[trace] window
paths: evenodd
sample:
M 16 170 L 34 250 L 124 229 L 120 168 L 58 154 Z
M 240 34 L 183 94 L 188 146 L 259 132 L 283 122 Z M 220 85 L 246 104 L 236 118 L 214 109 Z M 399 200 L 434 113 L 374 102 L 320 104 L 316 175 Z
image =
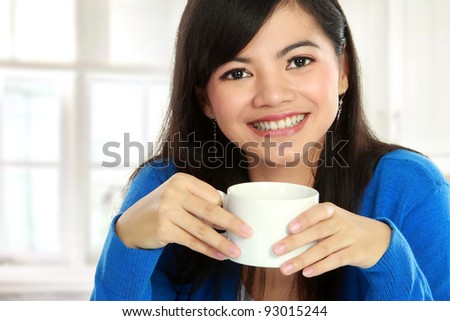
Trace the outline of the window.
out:
M 341 0 L 340 2 L 344 9 L 349 20 L 358 50 L 362 68 L 364 95 L 366 112 L 374 130 L 383 139 L 415 149 L 430 157 L 446 175 L 450 175 L 450 128 L 447 124 L 450 114 L 450 92 L 448 88 L 450 69 L 450 43 L 449 28 L 450 2 L 440 0 L 420 1 L 398 0 Z
M 92 286 L 93 272 L 111 220 L 117 211 L 121 195 L 131 173 L 147 155 L 159 131 L 168 99 L 169 74 L 177 23 L 186 2 L 178 0 L 107 0 L 97 1 L 75 0 L 0 0 L 0 298 L 87 299 Z
M 88 104 L 90 124 L 90 187 L 93 195 L 102 196 L 90 198 L 91 219 L 90 223 L 92 239 L 90 247 L 96 254 L 103 244 L 105 235 L 111 219 L 111 214 L 116 212 L 122 189 L 131 173 L 138 165 L 144 161 L 151 150 L 161 124 L 164 108 L 167 103 L 168 89 L 166 83 L 159 79 L 133 77 L 132 79 L 120 77 L 102 76 L 92 76 L 87 82 L 89 90 L 89 100 Z M 107 152 L 105 157 L 105 147 Z
M 64 128 L 63 124 L 64 102 L 67 95 L 67 87 L 71 82 L 72 75 L 68 73 L 41 73 L 12 70 L 2 70 L 2 102 L 0 106 L 0 176 L 0 226 L 2 227 L 0 235 L 0 259 L 12 261 L 24 261 L 48 258 L 58 259 L 63 249 L 64 241 L 60 236 L 66 214 L 62 209 L 63 186 L 61 180 L 63 169 L 62 163 Z

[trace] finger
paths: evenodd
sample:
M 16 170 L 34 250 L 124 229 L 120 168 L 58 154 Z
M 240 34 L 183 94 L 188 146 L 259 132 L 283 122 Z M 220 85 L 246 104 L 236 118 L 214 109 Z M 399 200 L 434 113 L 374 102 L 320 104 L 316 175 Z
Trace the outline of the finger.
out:
M 348 247 L 332 254 L 328 256 L 324 259 L 304 268 L 302 274 L 306 277 L 312 277 L 317 276 L 340 267 L 348 265 L 351 261 L 351 258 L 354 252 L 351 247 Z
M 219 233 L 223 233 L 226 232 L 226 229 L 222 227 L 209 222 L 201 218 L 198 219 L 200 220 L 206 224 L 210 226 Z
M 240 249 L 226 238 L 222 235 L 217 232 L 210 226 L 206 224 L 190 214 L 191 213 L 184 212 L 184 214 L 180 214 L 173 218 L 172 222 L 192 236 L 206 244 L 214 248 L 220 252 L 230 257 L 236 258 L 240 256 Z M 189 242 L 193 241 L 193 239 L 189 238 Z
M 192 176 L 188 176 L 188 184 L 185 186 L 188 192 L 202 199 L 207 202 L 217 205 L 222 205 L 222 199 L 220 193 L 212 186 L 207 183 Z
M 336 208 L 332 203 L 321 203 L 312 207 L 305 211 L 295 219 L 289 224 L 289 231 L 292 233 L 298 233 L 316 224 L 321 221 L 326 220 L 333 216 L 335 212 Z
M 292 269 L 292 265 L 296 268 L 290 271 L 289 270 L 290 274 L 301 270 L 318 262 L 319 262 L 336 253 L 350 247 L 352 244 L 352 239 L 335 235 L 334 236 L 324 239 L 318 242 L 313 246 L 303 253 L 296 257 L 285 263 L 280 267 L 282 271 L 284 271 Z
M 276 255 L 282 255 L 312 242 L 329 238 L 339 232 L 340 227 L 333 219 L 327 219 L 329 220 L 322 221 L 297 234 L 292 234 L 287 236 L 278 242 L 273 246 L 273 250 Z
M 222 207 L 206 202 L 202 199 L 195 197 L 191 197 L 185 200 L 181 204 L 182 208 L 202 220 L 209 222 L 209 225 L 217 227 L 221 229 L 230 231 L 240 236 L 245 237 L 249 237 L 252 233 L 252 228 L 239 218 L 225 210 Z
M 176 173 L 167 181 L 162 185 L 167 185 L 170 183 L 171 186 L 174 187 L 177 192 L 183 191 L 188 192 L 184 195 L 194 195 L 208 202 L 219 205 L 221 204 L 221 197 L 218 191 L 213 187 L 207 183 L 191 175 L 184 173 Z
M 177 226 L 174 226 L 174 230 L 172 232 L 175 237 L 173 238 L 173 242 L 187 247 L 195 251 L 215 259 L 222 260 L 226 259 L 227 257 L 225 254 L 219 251 L 215 248 L 193 236 Z

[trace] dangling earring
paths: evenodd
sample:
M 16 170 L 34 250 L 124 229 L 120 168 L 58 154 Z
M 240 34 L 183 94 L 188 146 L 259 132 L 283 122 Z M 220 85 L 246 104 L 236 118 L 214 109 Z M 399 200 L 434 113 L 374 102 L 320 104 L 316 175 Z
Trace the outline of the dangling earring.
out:
M 213 124 L 213 132 L 214 146 L 215 146 L 217 135 L 217 123 L 215 119 L 216 118 L 211 118 L 211 120 Z
M 211 120 L 213 124 L 213 140 L 214 156 L 216 159 L 217 155 L 217 145 L 216 147 L 217 139 L 217 123 L 215 119 L 216 118 L 211 117 Z
M 337 119 L 336 117 L 337 121 L 341 118 L 340 117 L 342 110 L 343 100 L 346 93 L 345 91 L 339 98 L 338 106 Z

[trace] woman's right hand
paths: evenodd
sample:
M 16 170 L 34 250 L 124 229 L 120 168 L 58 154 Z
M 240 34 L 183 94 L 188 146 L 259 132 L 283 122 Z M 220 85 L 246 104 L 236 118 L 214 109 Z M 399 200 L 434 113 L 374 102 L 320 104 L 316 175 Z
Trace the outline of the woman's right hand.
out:
M 222 260 L 228 257 L 238 258 L 241 250 L 212 227 L 230 231 L 243 237 L 249 237 L 252 232 L 251 228 L 244 222 L 221 207 L 221 196 L 212 186 L 188 174 L 177 173 L 156 189 L 137 202 L 121 215 L 116 223 L 115 228 L 117 235 L 128 248 L 153 249 L 163 247 L 169 243 L 177 243 L 216 259 Z

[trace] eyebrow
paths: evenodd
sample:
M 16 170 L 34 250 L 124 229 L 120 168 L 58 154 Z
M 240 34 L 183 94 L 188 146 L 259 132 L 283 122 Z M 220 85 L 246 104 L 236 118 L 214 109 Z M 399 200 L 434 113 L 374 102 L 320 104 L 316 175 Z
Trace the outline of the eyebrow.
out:
M 298 42 L 297 42 L 286 47 L 277 53 L 276 56 L 277 58 L 281 58 L 287 54 L 294 49 L 306 46 L 314 47 L 320 49 L 319 45 L 311 41 L 307 40 L 303 40 Z M 251 58 L 241 57 L 234 57 L 231 61 L 246 63 L 250 62 Z
M 300 47 L 309 46 L 314 47 L 320 49 L 320 46 L 317 44 L 311 41 L 307 40 L 303 40 L 288 46 L 276 54 L 277 58 L 280 58 L 284 56 L 291 51 L 295 49 Z

